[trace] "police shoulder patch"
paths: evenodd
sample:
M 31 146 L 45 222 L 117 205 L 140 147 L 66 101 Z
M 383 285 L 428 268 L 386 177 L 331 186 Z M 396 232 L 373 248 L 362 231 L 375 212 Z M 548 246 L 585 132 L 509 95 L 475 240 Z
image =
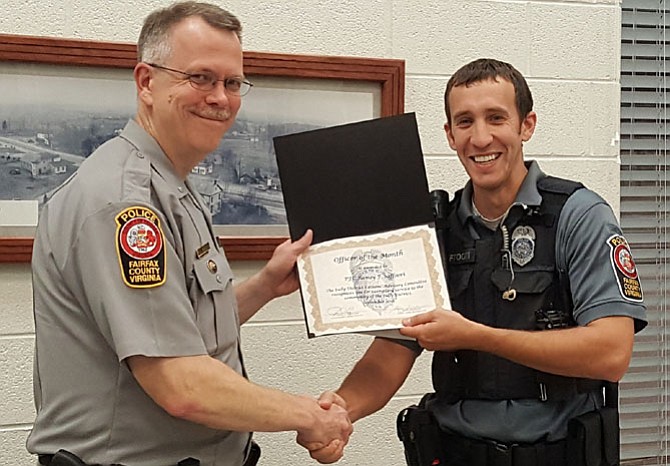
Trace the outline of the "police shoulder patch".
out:
M 622 297 L 630 301 L 639 302 L 643 302 L 643 295 L 637 270 L 628 244 L 625 238 L 621 235 L 616 234 L 611 236 L 608 240 L 608 244 L 610 247 L 610 256 L 611 262 Z
M 135 206 L 124 209 L 115 218 L 117 226 L 117 238 L 116 247 L 123 280 L 126 285 L 132 288 L 149 288 L 162 285 L 166 279 L 166 270 L 164 246 L 164 237 L 160 223 L 160 219 L 152 209 L 142 206 Z

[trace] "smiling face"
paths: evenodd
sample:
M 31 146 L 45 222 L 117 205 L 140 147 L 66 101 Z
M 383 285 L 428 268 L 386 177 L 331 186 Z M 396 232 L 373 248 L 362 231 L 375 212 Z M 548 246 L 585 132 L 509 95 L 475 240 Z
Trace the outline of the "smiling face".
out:
M 175 166 L 178 172 L 183 175 L 215 149 L 225 133 L 233 124 L 241 103 L 241 96 L 226 93 L 222 83 L 218 82 L 212 91 L 204 91 L 193 88 L 186 76 L 140 63 L 136 66 L 135 74 L 140 102 L 138 113 L 138 121 L 157 141 Z M 242 48 L 236 33 L 214 28 L 197 16 L 187 18 L 173 26 L 170 36 L 171 50 L 167 63 L 157 64 L 189 73 L 210 72 L 220 79 L 243 76 Z
M 510 82 L 498 77 L 498 80 L 488 79 L 470 84 L 453 87 L 448 95 L 451 123 L 444 124 L 450 146 L 455 151 L 472 181 L 477 207 L 481 210 L 480 205 L 487 201 L 506 208 L 513 202 L 527 172 L 524 164 L 522 145 L 532 137 L 536 122 L 536 114 L 531 111 L 521 120 L 516 106 L 514 85 Z

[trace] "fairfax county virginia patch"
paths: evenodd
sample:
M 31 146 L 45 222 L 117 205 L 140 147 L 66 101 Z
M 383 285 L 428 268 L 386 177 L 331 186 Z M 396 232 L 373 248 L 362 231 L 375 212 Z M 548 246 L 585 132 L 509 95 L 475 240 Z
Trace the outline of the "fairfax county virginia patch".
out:
M 151 209 L 141 206 L 134 206 L 125 209 L 116 216 L 117 230 L 117 251 L 123 279 L 126 285 L 132 288 L 149 288 L 159 286 L 165 282 L 166 276 L 164 245 L 164 237 L 158 216 Z
M 611 250 L 610 258 L 612 265 L 622 297 L 630 301 L 639 302 L 643 302 L 643 295 L 638 274 L 630 249 L 626 240 L 622 235 L 613 235 L 607 240 Z

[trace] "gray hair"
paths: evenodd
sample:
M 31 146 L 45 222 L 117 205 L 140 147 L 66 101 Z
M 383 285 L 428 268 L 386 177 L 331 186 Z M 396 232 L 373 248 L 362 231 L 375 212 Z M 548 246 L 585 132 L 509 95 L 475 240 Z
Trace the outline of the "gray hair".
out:
M 184 19 L 195 16 L 200 17 L 211 26 L 222 31 L 233 31 L 242 43 L 241 33 L 242 29 L 239 19 L 231 13 L 215 5 L 192 1 L 176 2 L 165 8 L 154 10 L 145 20 L 138 41 L 138 61 L 142 62 L 157 63 L 165 62 L 170 56 L 172 51 L 170 37 L 171 29 Z

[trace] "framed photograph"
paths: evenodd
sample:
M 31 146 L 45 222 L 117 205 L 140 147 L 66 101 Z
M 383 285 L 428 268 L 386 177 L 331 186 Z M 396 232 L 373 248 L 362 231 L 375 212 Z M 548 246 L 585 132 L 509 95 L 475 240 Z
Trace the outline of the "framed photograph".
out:
M 402 113 L 404 104 L 404 61 L 392 59 L 302 55 L 244 52 L 245 74 L 255 86 L 244 98 L 242 108 L 234 125 L 211 155 L 192 171 L 191 180 L 211 208 L 219 239 L 230 260 L 265 260 L 288 235 L 272 140 L 275 136 Z M 69 177 L 95 148 L 118 133 L 135 111 L 135 89 L 131 74 L 136 62 L 136 44 L 90 41 L 0 34 L 0 88 L 6 90 L 0 103 L 0 262 L 30 262 L 34 230 L 39 208 L 62 182 Z

